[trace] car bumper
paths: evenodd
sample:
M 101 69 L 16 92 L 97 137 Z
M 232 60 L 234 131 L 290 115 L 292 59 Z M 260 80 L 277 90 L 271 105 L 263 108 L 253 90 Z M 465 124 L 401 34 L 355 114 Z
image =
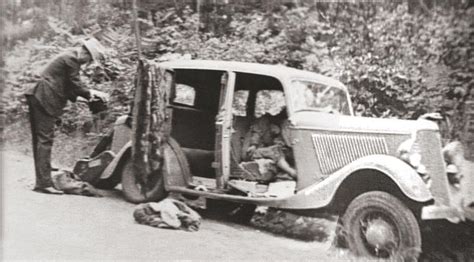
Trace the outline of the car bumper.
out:
M 434 205 L 431 205 L 422 207 L 421 218 L 423 220 L 429 220 L 446 219 L 453 223 L 459 223 L 467 220 L 474 221 L 474 208 L 470 207 L 459 208 L 450 206 Z

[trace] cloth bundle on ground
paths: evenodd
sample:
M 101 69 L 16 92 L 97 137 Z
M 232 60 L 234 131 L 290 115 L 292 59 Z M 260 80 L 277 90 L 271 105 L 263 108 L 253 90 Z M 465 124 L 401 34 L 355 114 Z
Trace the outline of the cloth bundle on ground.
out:
M 155 202 L 140 204 L 136 207 L 133 216 L 138 223 L 161 228 L 182 229 L 188 231 L 198 231 L 201 223 L 201 218 L 198 213 L 190 208 L 184 203 L 175 199 L 167 198 L 157 203 Z
M 76 176 L 71 172 L 65 170 L 61 170 L 54 174 L 52 176 L 53 183 L 55 188 L 62 191 L 67 194 L 83 195 L 86 196 L 103 197 L 96 188 L 87 182 L 82 181 L 79 177 Z

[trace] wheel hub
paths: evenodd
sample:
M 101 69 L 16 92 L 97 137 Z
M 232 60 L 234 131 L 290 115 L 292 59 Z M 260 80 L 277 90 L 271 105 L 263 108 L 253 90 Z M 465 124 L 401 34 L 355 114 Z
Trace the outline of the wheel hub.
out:
M 376 249 L 388 249 L 394 246 L 396 242 L 396 237 L 392 228 L 390 224 L 381 218 L 377 218 L 372 220 L 368 221 L 367 226 L 365 233 L 365 237 L 368 243 Z

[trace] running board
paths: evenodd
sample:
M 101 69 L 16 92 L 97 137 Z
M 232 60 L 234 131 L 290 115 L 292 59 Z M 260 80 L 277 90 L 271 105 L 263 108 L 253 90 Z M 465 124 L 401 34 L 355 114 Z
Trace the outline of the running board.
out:
M 257 197 L 253 197 L 233 195 L 228 194 L 221 192 L 216 192 L 202 191 L 194 189 L 184 187 L 176 186 L 169 186 L 168 191 L 172 192 L 192 195 L 199 196 L 211 199 L 231 201 L 234 202 L 252 204 L 261 205 L 265 205 L 278 206 L 279 203 L 286 200 L 287 197 L 284 198 L 280 197 L 279 198 L 275 197 L 269 198 Z
M 201 177 L 192 176 L 192 181 L 190 184 L 191 186 L 196 187 L 201 187 L 201 189 L 206 190 L 215 190 L 217 187 L 216 183 L 216 179 Z

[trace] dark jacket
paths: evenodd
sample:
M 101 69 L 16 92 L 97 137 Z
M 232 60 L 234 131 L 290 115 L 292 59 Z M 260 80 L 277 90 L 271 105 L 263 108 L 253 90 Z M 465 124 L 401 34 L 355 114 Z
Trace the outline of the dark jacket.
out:
M 75 102 L 78 95 L 87 99 L 90 99 L 90 91 L 80 80 L 80 65 L 77 51 L 68 51 L 61 54 L 55 58 L 49 63 L 41 74 L 41 78 L 34 87 L 26 92 L 26 95 L 33 95 L 40 103 L 44 108 L 48 114 L 56 117 L 61 116 L 68 100 Z

